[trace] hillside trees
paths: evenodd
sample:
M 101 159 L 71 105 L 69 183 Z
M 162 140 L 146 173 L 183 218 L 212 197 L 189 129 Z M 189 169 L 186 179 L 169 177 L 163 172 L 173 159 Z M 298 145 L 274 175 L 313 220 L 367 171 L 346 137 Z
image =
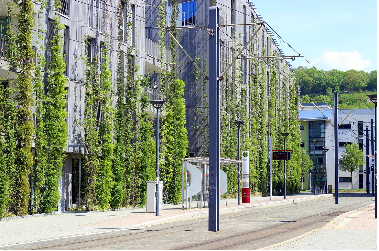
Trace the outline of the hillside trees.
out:
M 313 67 L 312 68 L 308 68 L 300 66 L 295 71 L 297 75 L 297 81 L 301 89 L 301 95 L 318 95 L 322 94 L 324 95 L 328 93 L 328 88 L 332 93 L 335 91 L 339 92 L 362 91 L 376 91 L 376 70 L 369 73 L 364 71 L 350 70 L 345 72 L 334 69 L 329 71 L 319 70 Z

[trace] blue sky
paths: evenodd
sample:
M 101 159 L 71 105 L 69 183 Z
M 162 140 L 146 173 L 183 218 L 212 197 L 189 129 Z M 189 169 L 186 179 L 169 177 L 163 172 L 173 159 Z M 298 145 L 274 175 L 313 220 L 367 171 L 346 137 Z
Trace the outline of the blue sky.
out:
M 351 69 L 368 71 L 377 70 L 377 0 L 274 0 L 250 0 L 255 6 L 257 11 L 270 26 L 289 44 L 298 52 L 313 65 L 308 64 L 304 59 L 298 58 L 294 61 L 289 61 L 295 69 L 300 66 L 305 66 L 309 68 L 313 66 L 320 70 L 327 70 L 336 69 L 345 71 Z M 285 55 L 295 55 L 297 54 L 282 41 L 276 38 Z

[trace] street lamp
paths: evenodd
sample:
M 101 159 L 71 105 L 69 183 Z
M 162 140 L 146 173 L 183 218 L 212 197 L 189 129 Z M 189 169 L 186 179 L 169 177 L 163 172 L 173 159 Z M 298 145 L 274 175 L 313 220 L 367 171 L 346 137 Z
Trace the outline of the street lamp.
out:
M 284 199 L 286 199 L 286 158 L 284 161 Z M 284 152 L 286 149 L 286 137 L 290 134 L 288 133 L 281 133 L 281 134 L 284 138 Z
M 150 100 L 150 102 L 157 111 L 156 133 L 156 189 L 155 193 L 156 199 L 156 216 L 159 216 L 159 110 L 163 105 L 166 101 L 167 100 L 162 100 L 157 98 L 157 97 L 154 98 L 154 100 Z M 156 92 L 158 91 L 156 90 L 155 90 Z
M 315 150 L 316 152 L 315 146 L 317 142 L 317 140 L 312 140 L 311 142 L 313 143 L 314 147 L 314 162 L 313 160 L 314 164 L 314 178 L 313 185 L 314 191 L 314 195 L 316 195 L 316 171 L 315 156 Z
M 243 126 L 244 122 L 245 121 L 236 121 L 238 120 L 234 121 L 234 122 L 238 127 L 238 160 L 240 160 L 240 128 L 242 124 Z M 240 163 L 238 163 L 238 205 L 240 205 Z
M 371 139 L 375 142 L 374 161 L 374 169 L 373 176 L 375 176 L 375 197 L 375 218 L 377 218 L 377 195 L 376 176 L 377 160 L 376 156 L 377 146 L 377 132 L 376 134 L 377 126 L 377 94 L 373 94 L 371 95 L 367 95 L 371 101 L 375 104 L 375 125 L 375 139 Z

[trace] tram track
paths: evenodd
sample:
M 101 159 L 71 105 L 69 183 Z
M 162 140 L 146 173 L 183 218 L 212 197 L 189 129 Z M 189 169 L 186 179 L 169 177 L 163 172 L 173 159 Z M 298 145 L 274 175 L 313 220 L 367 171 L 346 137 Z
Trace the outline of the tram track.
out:
M 176 249 L 180 250 L 191 249 L 245 249 L 257 249 L 274 244 L 272 240 L 274 236 L 277 240 L 289 239 L 324 225 L 335 217 L 345 212 L 370 204 L 371 199 L 364 199 L 349 202 L 349 198 L 340 198 L 341 204 L 336 206 L 331 204 L 331 199 L 321 199 L 317 201 L 306 201 L 293 204 L 279 205 L 262 208 L 245 209 L 234 212 L 222 213 L 221 217 L 221 232 L 207 232 L 208 218 L 203 218 L 165 223 L 145 228 L 121 230 L 117 232 L 112 232 L 68 239 L 61 239 L 47 243 L 41 242 L 25 248 L 26 249 L 96 249 Z M 22 245 L 12 249 L 25 249 Z M 294 214 L 294 212 L 301 212 L 305 215 Z

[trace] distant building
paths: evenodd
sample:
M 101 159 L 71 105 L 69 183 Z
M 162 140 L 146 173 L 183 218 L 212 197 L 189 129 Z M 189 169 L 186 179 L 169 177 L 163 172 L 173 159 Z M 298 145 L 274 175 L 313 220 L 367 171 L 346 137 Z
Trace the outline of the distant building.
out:
M 301 146 L 309 155 L 311 160 L 315 160 L 316 176 L 316 191 L 320 191 L 321 186 L 323 190 L 325 185 L 335 187 L 335 158 L 334 109 L 328 103 L 302 103 L 300 106 L 299 120 L 300 118 L 301 142 Z M 371 120 L 374 120 L 374 109 L 338 109 L 338 144 L 339 159 L 345 150 L 345 144 L 357 143 L 366 156 L 366 148 L 369 147 L 369 152 L 372 156 L 371 147 L 374 141 L 371 141 Z M 366 188 L 366 177 L 365 172 L 366 168 L 366 164 L 360 167 L 359 172 L 353 172 L 352 178 L 349 172 L 338 171 L 339 183 L 339 189 L 351 189 L 351 180 L 353 183 L 353 189 Z M 304 179 L 304 188 L 311 188 L 313 185 L 313 180 L 314 174 L 312 169 Z M 369 167 L 373 163 L 373 159 L 369 158 Z M 366 136 L 369 140 L 369 145 L 366 145 Z M 368 135 L 366 135 L 366 128 L 368 128 Z M 369 181 L 371 184 L 371 172 Z

